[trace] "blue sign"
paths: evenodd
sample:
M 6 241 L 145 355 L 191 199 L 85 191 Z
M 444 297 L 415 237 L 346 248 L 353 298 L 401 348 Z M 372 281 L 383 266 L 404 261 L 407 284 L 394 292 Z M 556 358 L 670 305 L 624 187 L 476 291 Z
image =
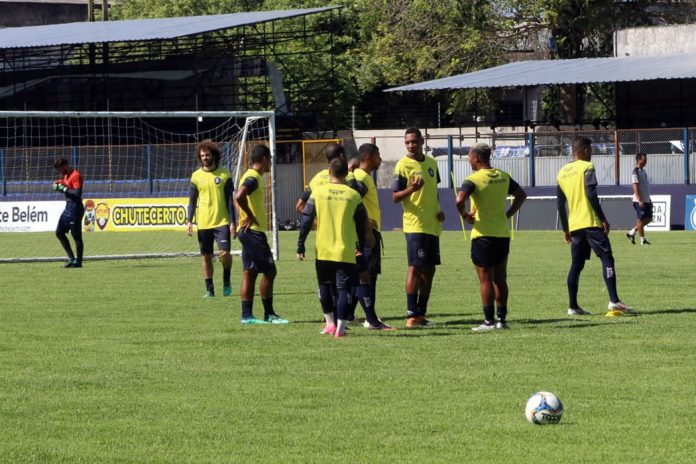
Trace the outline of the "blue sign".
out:
M 685 230 L 696 230 L 696 195 L 687 195 L 685 202 Z

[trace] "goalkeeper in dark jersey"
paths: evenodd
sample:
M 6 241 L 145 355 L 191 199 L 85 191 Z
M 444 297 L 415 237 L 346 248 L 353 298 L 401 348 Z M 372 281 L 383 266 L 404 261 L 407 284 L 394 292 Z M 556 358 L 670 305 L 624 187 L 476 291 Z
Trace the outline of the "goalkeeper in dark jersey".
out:
M 67 159 L 60 157 L 54 161 L 53 166 L 60 175 L 62 177 L 53 183 L 53 189 L 64 194 L 66 202 L 66 207 L 61 215 L 55 232 L 68 257 L 69 261 L 63 266 L 66 268 L 78 268 L 82 267 L 83 252 L 84 248 L 82 237 L 81 223 L 84 212 L 84 206 L 82 202 L 82 197 L 83 179 L 79 171 L 71 167 Z M 75 252 L 74 254 L 67 236 L 69 230 L 75 242 Z

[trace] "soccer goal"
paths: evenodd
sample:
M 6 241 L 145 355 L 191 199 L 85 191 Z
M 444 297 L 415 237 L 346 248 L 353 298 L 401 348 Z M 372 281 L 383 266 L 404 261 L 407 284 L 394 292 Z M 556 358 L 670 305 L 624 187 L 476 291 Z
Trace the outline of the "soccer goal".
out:
M 62 250 L 53 232 L 65 204 L 62 194 L 53 192 L 50 186 L 58 176 L 53 167 L 54 158 L 65 157 L 84 177 L 83 198 L 85 213 L 82 222 L 86 260 L 99 259 L 162 257 L 198 254 L 198 241 L 185 233 L 185 223 L 191 173 L 199 168 L 195 147 L 202 140 L 210 139 L 220 144 L 222 155 L 221 164 L 234 175 L 236 189 L 240 177 L 248 167 L 248 156 L 255 144 L 265 144 L 271 149 L 272 168 L 266 179 L 265 193 L 270 240 L 274 256 L 278 259 L 278 227 L 276 218 L 275 139 L 275 121 L 273 112 L 0 112 L 0 262 L 44 261 L 65 260 Z M 232 252 L 240 254 L 239 245 L 234 242 Z

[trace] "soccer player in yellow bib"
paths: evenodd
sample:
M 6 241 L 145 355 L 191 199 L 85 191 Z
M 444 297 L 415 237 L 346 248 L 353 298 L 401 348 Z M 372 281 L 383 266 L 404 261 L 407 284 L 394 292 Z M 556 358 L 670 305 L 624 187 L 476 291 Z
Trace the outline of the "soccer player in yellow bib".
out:
M 484 323 L 471 329 L 475 331 L 485 331 L 507 328 L 507 303 L 508 299 L 507 266 L 510 242 L 510 232 L 508 221 L 520 208 L 526 199 L 526 193 L 508 174 L 490 166 L 491 148 L 486 144 L 478 143 L 471 148 L 468 155 L 469 161 L 474 173 L 466 178 L 456 199 L 457 208 L 464 219 L 473 225 L 471 247 L 471 258 L 480 282 L 480 292 L 484 317 Z M 471 212 L 466 212 L 465 201 L 471 198 Z M 509 208 L 507 206 L 507 195 L 512 195 L 514 199 Z M 496 312 L 498 318 L 497 323 L 494 318 Z
M 296 210 L 300 213 L 302 213 L 312 191 L 321 185 L 327 184 L 330 181 L 329 168 L 327 167 L 316 174 L 310 181 L 308 185 L 301 195 L 296 204 Z M 325 148 L 325 153 L 328 165 L 335 159 L 340 158 L 346 160 L 345 149 L 342 145 L 335 143 L 331 143 Z M 357 189 L 353 173 L 349 171 L 346 177 L 345 182 L 350 186 Z
M 271 171 L 271 156 L 269 148 L 264 145 L 254 145 L 250 155 L 250 161 L 251 167 L 240 177 L 240 184 L 235 199 L 239 208 L 240 222 L 238 230 L 238 237 L 242 247 L 243 277 L 240 294 L 241 298 L 242 313 L 241 324 L 285 324 L 289 322 L 275 313 L 273 303 L 273 285 L 277 272 L 273 256 L 266 235 L 268 229 L 265 204 L 266 186 L 263 175 Z M 260 272 L 262 276 L 259 286 L 259 291 L 264 310 L 264 319 L 257 319 L 253 313 L 253 303 L 257 276 Z
M 607 317 L 634 315 L 635 311 L 619 299 L 616 284 L 616 275 L 612 250 L 608 235 L 610 230 L 610 226 L 602 210 L 596 191 L 597 183 L 594 166 L 591 161 L 593 147 L 591 140 L 585 137 L 576 137 L 572 143 L 573 160 L 562 167 L 557 176 L 557 207 L 566 243 L 570 244 L 572 261 L 567 280 L 569 299 L 568 315 L 575 316 L 591 315 L 578 305 L 577 298 L 580 275 L 593 250 L 602 263 L 603 276 L 609 295 L 609 299 Z
M 371 330 L 390 331 L 396 329 L 381 321 L 376 314 L 376 289 L 378 276 L 381 272 L 381 249 L 382 239 L 380 231 L 381 213 L 376 186 L 371 175 L 380 167 L 382 161 L 378 147 L 370 142 L 359 147 L 357 160 L 360 162 L 353 172 L 359 191 L 364 191 L 363 202 L 367 213 L 369 230 L 374 239 L 374 246 L 366 245 L 363 254 L 357 257 L 357 276 L 358 284 L 355 294 L 357 300 L 361 305 L 366 315 L 366 327 Z
M 304 209 L 297 248 L 297 259 L 304 260 L 305 254 L 305 242 L 316 217 L 317 226 L 315 266 L 319 288 L 319 296 L 325 321 L 321 334 L 333 335 L 337 337 L 345 337 L 347 321 L 346 317 L 351 281 L 356 267 L 356 246 L 359 254 L 363 251 L 367 233 L 367 215 L 359 193 L 344 183 L 348 172 L 346 159 L 336 158 L 330 164 L 330 182 L 320 186 L 313 190 Z M 338 294 L 335 305 L 331 290 L 334 285 Z
M 194 214 L 198 208 L 197 221 L 198 229 L 197 233 L 202 259 L 202 271 L 205 282 L 206 290 L 204 297 L 209 298 L 215 296 L 213 280 L 213 243 L 217 242 L 220 260 L 223 268 L 223 296 L 231 296 L 231 270 L 232 258 L 230 253 L 231 243 L 231 237 L 236 237 L 236 222 L 233 198 L 234 190 L 233 180 L 228 170 L 220 166 L 221 153 L 218 144 L 210 140 L 205 140 L 198 144 L 196 154 L 201 167 L 192 174 L 189 192 L 189 203 L 187 213 L 186 230 L 189 236 L 193 234 L 193 223 Z
M 444 212 L 440 209 L 437 186 L 440 181 L 436 161 L 423 153 L 424 140 L 419 129 L 410 127 L 405 133 L 404 141 L 408 153 L 395 165 L 392 198 L 395 203 L 403 203 L 403 230 L 406 237 L 408 265 L 405 287 L 407 300 L 407 327 L 421 327 L 428 324 L 426 317 L 428 302 L 436 269 L 440 262 L 439 238 L 441 231 L 441 223 L 445 218 Z

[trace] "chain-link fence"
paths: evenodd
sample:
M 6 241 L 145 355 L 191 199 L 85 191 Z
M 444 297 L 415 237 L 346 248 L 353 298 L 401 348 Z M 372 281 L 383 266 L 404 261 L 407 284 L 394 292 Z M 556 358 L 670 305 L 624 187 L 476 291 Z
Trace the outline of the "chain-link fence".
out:
M 630 185 L 636 153 L 644 153 L 648 155 L 647 171 L 652 184 L 681 184 L 696 182 L 696 128 L 670 128 L 666 129 L 621 130 L 604 130 L 507 134 L 504 138 L 475 140 L 491 144 L 494 149 L 492 165 L 509 173 L 520 184 L 526 186 L 552 186 L 556 184 L 556 176 L 560 168 L 572 159 L 572 141 L 577 137 L 586 137 L 593 141 L 593 161 L 599 185 Z M 450 172 L 449 154 L 451 151 L 451 168 L 454 175 L 454 182 L 457 186 L 471 171 L 466 155 L 475 141 L 454 134 L 455 145 L 444 148 L 430 148 L 429 153 L 437 159 L 441 172 Z M 451 186 L 449 175 L 443 176 L 442 186 Z M 428 140 L 439 139 L 448 136 L 439 136 Z

